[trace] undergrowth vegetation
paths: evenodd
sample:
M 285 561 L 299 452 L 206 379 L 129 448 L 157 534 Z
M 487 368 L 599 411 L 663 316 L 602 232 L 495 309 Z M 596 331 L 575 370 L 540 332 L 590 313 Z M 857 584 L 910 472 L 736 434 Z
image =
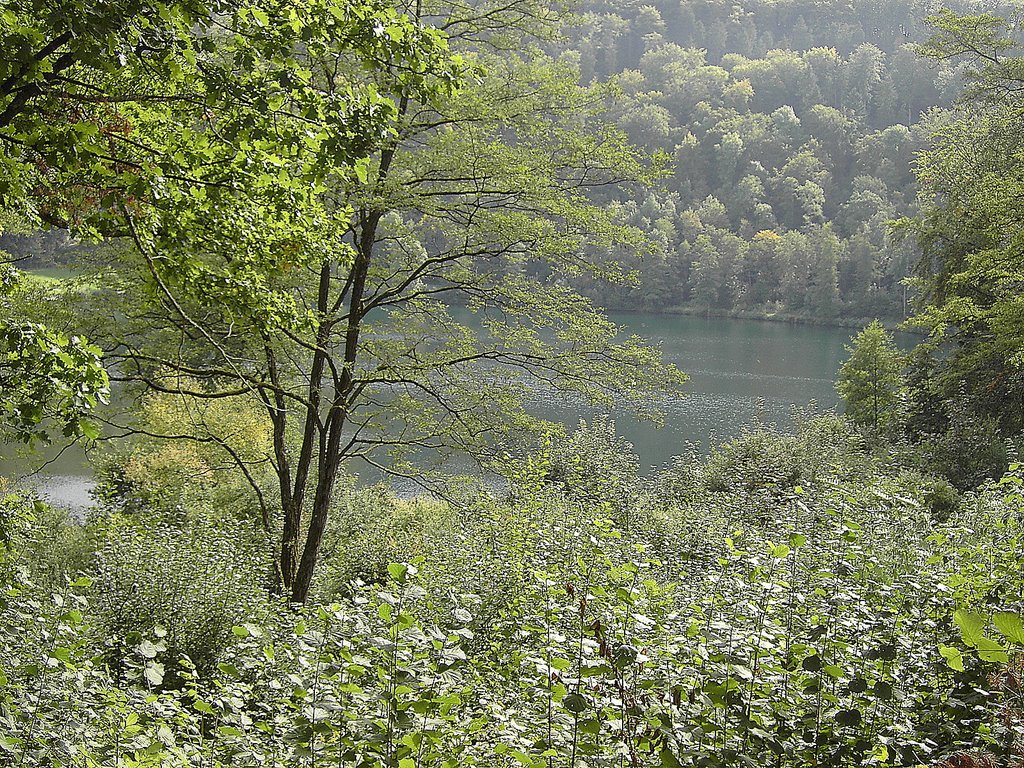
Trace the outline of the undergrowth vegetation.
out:
M 45 507 L 9 494 L 3 501 L 0 679 L 0 759 L 5 765 L 112 766 L 646 766 L 985 765 L 1018 749 L 1020 666 L 1012 657 L 1021 645 L 1021 472 L 935 508 L 936 481 L 869 453 L 841 421 L 820 417 L 790 439 L 755 430 L 702 461 L 677 465 L 653 480 L 639 480 L 628 448 L 606 423 L 586 425 L 510 470 L 508 488 L 481 492 L 460 501 L 398 500 L 380 489 L 348 490 L 338 499 L 341 518 L 315 589 L 320 601 L 303 610 L 271 602 L 263 588 L 271 570 L 266 547 L 234 517 L 145 520 L 138 511 L 98 510 L 87 524 L 62 538 L 74 553 L 57 579 L 59 551 L 36 544 L 59 527 Z

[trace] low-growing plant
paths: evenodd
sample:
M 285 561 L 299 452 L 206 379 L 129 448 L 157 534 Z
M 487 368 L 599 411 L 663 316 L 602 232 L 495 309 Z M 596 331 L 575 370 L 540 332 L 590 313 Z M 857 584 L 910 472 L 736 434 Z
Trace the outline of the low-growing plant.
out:
M 257 482 L 272 488 L 266 454 L 270 439 L 270 425 L 265 414 L 244 397 L 202 399 L 180 396 L 170 392 L 150 392 L 136 411 L 132 439 L 102 453 L 96 462 L 98 499 L 109 507 L 128 513 L 157 515 L 175 520 L 182 515 L 211 515 L 253 521 L 261 518 L 260 499 L 252 485 Z M 165 382 L 166 387 L 203 390 L 199 383 L 183 379 Z
M 919 449 L 924 455 L 929 469 L 946 477 L 953 485 L 962 490 L 974 489 L 987 480 L 999 479 L 1007 469 L 1009 458 L 1007 442 L 1001 435 L 998 422 L 994 417 L 978 415 L 971 407 L 964 395 L 944 403 L 946 415 L 944 430 L 938 434 L 922 436 L 919 442 Z
M 924 494 L 924 501 L 933 519 L 937 522 L 942 523 L 948 521 L 956 511 L 960 502 L 960 495 L 955 487 L 943 478 L 937 478 L 930 483 Z
M 232 626 L 247 619 L 257 618 L 266 610 L 266 588 L 270 578 L 270 563 L 258 535 L 199 520 L 178 527 L 162 523 L 142 525 L 138 521 L 112 520 L 97 553 L 97 598 L 106 626 L 114 639 L 150 635 L 157 626 L 166 630 L 165 642 L 169 658 L 187 657 L 200 669 L 209 670 L 230 643 Z
M 547 448 L 550 459 L 547 481 L 573 499 L 596 505 L 612 505 L 612 512 L 624 523 L 628 521 L 629 513 L 640 490 L 640 461 L 631 444 L 616 433 L 614 423 L 608 416 L 598 416 L 589 423 L 581 419 L 576 428 L 566 436 L 550 438 Z
M 323 553 L 317 574 L 315 593 L 323 601 L 329 601 L 347 592 L 351 584 L 358 582 L 374 584 L 386 581 L 389 563 L 410 560 L 427 554 L 435 540 L 447 538 L 454 523 L 452 510 L 444 503 L 423 497 L 409 500 L 399 499 L 383 485 L 360 489 L 350 483 L 336 494 L 333 512 L 323 545 Z
M 696 462 L 692 460 L 668 470 L 660 479 L 663 486 L 679 495 L 687 485 L 699 487 L 712 492 L 768 493 L 774 497 L 785 496 L 798 486 L 804 486 L 839 476 L 847 480 L 869 476 L 877 460 L 867 452 L 865 443 L 857 431 L 845 420 L 834 416 L 817 415 L 812 412 L 798 412 L 793 415 L 799 429 L 793 434 L 787 434 L 772 425 L 753 425 L 739 437 L 714 448 L 705 460 Z
M 657 509 L 660 530 L 621 523 L 612 500 L 574 498 L 550 482 L 550 456 L 542 452 L 523 462 L 510 493 L 482 492 L 457 507 L 433 501 L 407 507 L 380 493 L 361 499 L 368 523 L 378 513 L 413 515 L 410 529 L 386 520 L 373 530 L 398 531 L 394 549 L 422 550 L 411 560 L 373 569 L 373 583 L 353 579 L 333 601 L 304 609 L 238 601 L 261 586 L 234 573 L 247 562 L 224 531 L 111 519 L 95 585 L 82 580 L 54 595 L 24 581 L 0 600 L 0 630 L 12 641 L 0 648 L 0 758 L 17 765 L 306 767 L 429 768 L 482 765 L 504 768 L 648 768 L 764 766 L 786 768 L 937 765 L 961 755 L 1012 755 L 1017 668 L 1010 658 L 1021 612 L 1021 480 L 1017 473 L 961 502 L 946 521 L 935 521 L 927 502 L 931 479 L 879 463 L 873 476 L 843 481 L 841 467 L 789 492 L 768 494 L 757 520 L 743 516 L 750 494 L 695 489 L 678 508 L 667 497 Z M 209 626 L 218 645 L 182 650 Z M 186 607 L 158 615 L 149 605 Z
M 19 537 L 18 546 L 35 581 L 46 588 L 59 589 L 66 583 L 90 572 L 97 542 L 91 530 L 66 510 L 37 500 L 32 506 L 32 515 Z

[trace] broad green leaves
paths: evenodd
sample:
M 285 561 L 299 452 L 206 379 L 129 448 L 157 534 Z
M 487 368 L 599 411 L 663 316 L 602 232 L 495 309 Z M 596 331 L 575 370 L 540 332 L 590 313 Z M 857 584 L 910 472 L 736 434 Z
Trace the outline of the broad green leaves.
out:
M 984 628 L 987 622 L 987 618 L 981 614 L 959 610 L 954 613 L 954 621 L 959 628 L 963 641 L 968 645 L 972 647 L 976 647 L 978 643 L 984 636 Z
M 1019 614 L 1010 612 L 1003 611 L 993 615 L 992 620 L 995 627 L 1007 640 L 1017 645 L 1024 646 L 1024 622 Z
M 983 662 L 1006 664 L 1009 660 L 1009 648 L 1015 646 L 1019 647 L 1024 646 L 1024 622 L 1019 614 L 1003 610 L 991 616 L 975 612 L 956 610 L 952 617 L 959 630 L 962 641 Z M 950 667 L 959 671 L 964 671 L 964 657 L 960 649 L 943 645 L 939 649 L 940 653 Z M 990 622 L 1002 637 L 1002 642 L 993 639 L 985 634 Z
M 99 350 L 78 336 L 67 337 L 36 323 L 13 321 L 0 316 L 0 436 L 22 442 L 30 442 L 37 439 L 47 443 L 53 435 L 52 430 L 67 438 L 84 437 L 91 440 L 99 436 L 98 426 L 88 418 L 91 411 L 109 397 L 109 380 L 100 362 Z

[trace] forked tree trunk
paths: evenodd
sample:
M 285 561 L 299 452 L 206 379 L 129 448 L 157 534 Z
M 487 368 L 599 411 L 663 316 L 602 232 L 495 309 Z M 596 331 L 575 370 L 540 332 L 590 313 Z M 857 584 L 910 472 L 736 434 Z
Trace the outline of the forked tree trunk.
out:
M 347 321 L 340 375 L 324 425 L 319 427 L 321 395 L 329 351 L 332 303 L 330 295 L 331 263 L 325 259 L 321 269 L 317 301 L 321 321 L 311 368 L 302 445 L 293 480 L 290 476 L 287 454 L 278 455 L 278 473 L 282 488 L 282 507 L 284 522 L 280 553 L 281 591 L 296 603 L 305 603 L 308 598 L 329 516 L 335 485 L 345 457 L 343 434 L 350 412 L 365 306 L 366 282 L 383 211 L 363 210 L 359 215 L 358 235 L 355 244 L 355 256 L 350 277 Z M 315 486 L 309 523 L 300 559 L 296 562 L 301 534 L 303 507 L 314 458 L 316 467 Z M 383 151 L 376 177 L 379 184 L 386 179 L 395 154 L 393 146 Z M 399 116 L 407 113 L 408 99 L 403 97 L 399 104 Z
M 334 490 L 344 457 L 343 433 L 347 424 L 355 380 L 355 367 L 358 359 L 360 335 L 363 321 L 366 281 L 381 214 L 370 210 L 361 216 L 360 236 L 356 245 L 356 254 L 352 269 L 348 315 L 340 380 L 324 425 L 325 439 L 319 440 L 320 449 L 317 458 L 317 475 L 309 524 L 298 565 L 291 583 L 286 582 L 292 602 L 303 603 L 307 601 L 330 511 Z M 300 489 L 297 483 L 292 497 L 304 497 L 305 488 Z M 323 361 L 320 362 L 319 377 L 323 376 Z M 282 558 L 288 542 L 282 541 Z

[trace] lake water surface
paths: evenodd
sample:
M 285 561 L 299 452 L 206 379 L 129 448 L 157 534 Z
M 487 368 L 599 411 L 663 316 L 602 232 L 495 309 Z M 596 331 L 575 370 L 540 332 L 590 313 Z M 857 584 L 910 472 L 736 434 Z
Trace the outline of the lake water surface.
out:
M 661 427 L 639 422 L 627 413 L 612 413 L 618 432 L 632 443 L 646 471 L 668 464 L 674 456 L 687 452 L 689 442 L 705 450 L 714 443 L 737 435 L 755 420 L 789 426 L 793 407 L 815 402 L 819 410 L 833 410 L 838 402 L 833 386 L 836 371 L 846 356 L 845 348 L 853 333 L 850 329 L 718 318 L 709 319 L 666 315 L 617 314 L 612 317 L 628 333 L 634 333 L 662 347 L 665 360 L 678 366 L 690 376 L 682 395 L 660 403 L 666 423 Z M 40 491 L 55 502 L 81 510 L 90 503 L 88 492 L 92 485 L 87 458 L 79 451 L 68 451 L 33 478 Z M 552 400 L 538 400 L 531 409 L 538 415 L 570 425 L 597 415 L 595 411 Z M 0 476 L 23 479 L 42 463 L 41 459 L 18 455 L 11 449 L 0 460 Z
M 841 328 L 722 318 L 700 318 L 665 315 L 613 315 L 614 320 L 629 331 L 661 346 L 664 358 L 686 372 L 690 378 L 684 388 L 684 395 L 661 403 L 666 423 L 660 428 L 617 414 L 617 431 L 632 442 L 646 470 L 662 466 L 685 451 L 686 443 L 696 443 L 704 451 L 717 442 L 736 436 L 755 421 L 790 426 L 793 409 L 814 403 L 818 410 L 834 410 L 838 401 L 834 388 L 835 373 L 847 356 L 845 348 L 855 331 Z

